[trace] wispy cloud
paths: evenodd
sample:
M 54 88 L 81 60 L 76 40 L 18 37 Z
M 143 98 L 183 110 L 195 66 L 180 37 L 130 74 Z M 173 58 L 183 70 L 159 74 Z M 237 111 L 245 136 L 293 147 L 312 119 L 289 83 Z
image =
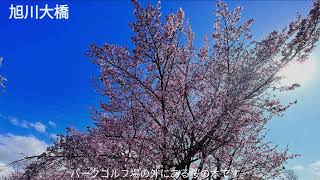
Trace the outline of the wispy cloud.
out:
M 52 121 L 48 121 L 48 125 L 53 128 L 56 128 L 56 123 Z
M 56 140 L 58 138 L 57 134 L 53 133 L 52 134 L 51 132 L 50 137 L 52 140 Z
M 25 128 L 29 128 L 29 124 L 30 124 L 28 121 L 24 120 L 19 120 L 18 118 L 14 117 L 10 117 L 9 119 L 10 123 L 16 126 L 17 126 Z
M 38 121 L 36 122 L 30 122 L 25 120 L 21 120 L 16 117 L 9 117 L 9 122 L 13 125 L 24 128 L 32 128 L 41 133 L 45 133 L 46 132 L 46 128 L 48 128 L 44 124 Z
M 46 126 L 40 122 L 37 122 L 33 123 L 29 123 L 30 127 L 32 127 L 37 131 L 43 133 L 47 132 L 46 131 Z
M 293 168 L 289 168 L 291 169 L 298 173 L 303 171 L 304 173 L 308 173 L 308 174 L 312 173 L 315 179 L 316 180 L 320 180 L 320 160 L 318 161 L 316 161 L 310 164 L 305 166 L 301 165 L 297 165 L 292 167 Z
M 291 169 L 295 171 L 303 171 L 305 169 L 304 166 L 300 165 L 295 165 L 297 166 L 293 166 Z
M 16 126 L 19 126 L 19 120 L 17 118 L 13 117 L 9 119 L 10 123 Z
M 319 178 L 320 180 L 320 161 L 317 161 L 315 162 L 311 164 L 310 163 L 310 167 L 312 171 L 318 180 Z

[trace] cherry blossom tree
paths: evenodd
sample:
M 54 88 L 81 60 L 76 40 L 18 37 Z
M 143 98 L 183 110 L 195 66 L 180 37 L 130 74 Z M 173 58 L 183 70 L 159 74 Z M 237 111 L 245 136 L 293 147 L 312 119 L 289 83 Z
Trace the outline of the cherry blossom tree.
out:
M 298 176 L 297 175 L 294 171 L 295 170 L 290 169 L 288 171 L 287 169 L 284 173 L 284 177 L 283 180 L 298 180 Z
M 230 174 L 228 179 L 270 179 L 280 176 L 287 160 L 296 156 L 288 153 L 288 148 L 282 149 L 265 140 L 266 124 L 276 116 L 280 116 L 294 103 L 282 104 L 277 96 L 277 92 L 294 90 L 298 84 L 287 86 L 281 85 L 279 71 L 292 61 L 306 61 L 314 48 L 320 34 L 319 24 L 320 18 L 320 0 L 315 0 L 307 17 L 299 16 L 282 29 L 273 31 L 260 40 L 253 40 L 250 26 L 254 20 L 240 21 L 241 7 L 230 11 L 222 1 L 217 3 L 216 16 L 212 33 L 204 39 L 201 47 L 194 47 L 194 34 L 188 22 L 184 20 L 184 13 L 181 9 L 162 18 L 160 3 L 155 6 L 149 5 L 142 7 L 137 1 L 133 1 L 135 21 L 130 26 L 134 34 L 132 38 L 134 48 L 130 49 L 117 45 L 105 44 L 101 46 L 92 45 L 88 53 L 100 70 L 97 87 L 103 98 L 100 108 L 93 111 L 92 115 L 95 125 L 85 132 L 69 129 L 67 134 L 60 137 L 43 155 L 24 158 L 31 161 L 23 173 L 14 175 L 24 179 L 63 179 L 72 177 L 69 172 L 109 169 L 134 169 L 159 170 L 167 174 L 171 170 L 189 173 L 194 170 L 198 172 L 210 171 L 210 179 L 222 179 L 224 170 L 234 170 L 236 174 Z M 104 174 L 101 170 L 95 177 L 103 179 Z M 188 179 L 180 174 L 179 179 Z M 220 172 L 213 176 L 212 171 Z M 193 178 L 198 179 L 195 172 Z M 130 177 L 121 179 L 133 179 Z

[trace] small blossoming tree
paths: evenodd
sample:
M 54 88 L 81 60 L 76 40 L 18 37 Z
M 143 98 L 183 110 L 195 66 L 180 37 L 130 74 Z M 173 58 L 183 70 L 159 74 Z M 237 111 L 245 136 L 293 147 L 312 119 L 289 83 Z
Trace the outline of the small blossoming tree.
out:
M 184 19 L 184 12 L 180 9 L 162 19 L 159 2 L 155 7 L 151 5 L 143 7 L 137 2 L 133 0 L 135 21 L 130 25 L 134 34 L 132 40 L 134 46 L 132 50 L 116 45 L 106 44 L 102 46 L 92 45 L 88 54 L 100 68 L 99 85 L 98 89 L 104 98 L 100 109 L 94 111 L 92 116 L 96 125 L 83 133 L 71 129 L 42 155 L 23 159 L 32 161 L 24 172 L 16 176 L 27 179 L 63 179 L 71 176 L 69 172 L 77 170 L 88 171 L 94 168 L 101 170 L 111 169 L 141 169 L 176 170 L 189 172 L 194 169 L 200 172 L 207 170 L 213 171 L 236 170 L 238 179 L 271 179 L 280 175 L 287 160 L 296 156 L 288 154 L 288 149 L 281 150 L 265 140 L 265 126 L 273 117 L 281 115 L 288 107 L 296 102 L 283 105 L 276 96 L 276 92 L 293 90 L 300 85 L 296 84 L 285 86 L 280 83 L 279 71 L 292 61 L 306 61 L 320 35 L 319 23 L 320 19 L 320 1 L 316 0 L 306 18 L 299 16 L 282 29 L 271 32 L 260 40 L 253 40 L 250 26 L 254 20 L 240 21 L 241 7 L 230 11 L 224 3 L 218 1 L 213 32 L 204 39 L 202 47 L 194 47 L 194 34 L 189 24 Z M 101 171 L 95 176 L 101 178 L 106 175 Z M 220 174 L 212 179 L 223 179 Z M 178 179 L 188 179 L 180 175 Z

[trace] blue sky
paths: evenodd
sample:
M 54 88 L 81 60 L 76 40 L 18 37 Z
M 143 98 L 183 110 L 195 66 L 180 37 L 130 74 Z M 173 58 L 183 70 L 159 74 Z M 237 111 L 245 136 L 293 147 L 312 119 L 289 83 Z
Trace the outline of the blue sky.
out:
M 9 152 L 5 142 L 16 142 L 17 146 L 26 141 L 35 141 L 38 146 L 32 145 L 28 146 L 31 150 L 35 148 L 41 149 L 47 144 L 51 143 L 50 137 L 58 133 L 64 133 L 66 127 L 72 126 L 82 130 L 91 123 L 90 116 L 90 107 L 97 107 L 100 100 L 92 85 L 92 78 L 98 74 L 98 69 L 84 53 L 91 43 L 101 44 L 105 42 L 133 47 L 130 41 L 131 32 L 128 23 L 133 21 L 131 3 L 126 1 L 106 1 L 98 0 L 86 1 L 82 0 L 70 1 L 53 0 L 40 2 L 24 0 L 13 0 L 9 2 L 0 1 L 0 54 L 5 60 L 0 72 L 8 79 L 6 91 L 0 93 L 0 163 L 7 163 L 15 151 Z M 319 110 L 320 104 L 320 57 L 320 51 L 318 47 L 312 57 L 314 70 L 302 84 L 301 88 L 292 93 L 281 94 L 282 100 L 298 99 L 298 104 L 288 111 L 284 117 L 275 119 L 269 124 L 270 131 L 268 139 L 282 146 L 288 144 L 292 152 L 304 155 L 289 162 L 288 168 L 294 168 L 301 179 L 314 179 L 315 173 L 311 171 L 318 168 L 320 174 L 320 145 L 319 140 L 320 114 Z M 240 5 L 244 7 L 242 18 L 254 18 L 253 32 L 255 37 L 260 38 L 271 30 L 280 28 L 294 18 L 297 13 L 306 14 L 312 2 L 308 1 L 260 1 L 226 1 L 232 8 Z M 178 1 L 170 0 L 162 2 L 162 8 L 165 13 L 176 10 L 181 6 L 190 20 L 191 25 L 196 34 L 196 44 L 200 44 L 203 34 L 212 32 L 215 5 L 215 1 Z M 57 4 L 67 4 L 70 9 L 68 20 L 35 19 L 15 20 L 9 19 L 10 13 L 9 8 L 11 3 L 17 5 L 36 5 L 43 6 L 47 2 L 52 8 Z M 300 69 L 296 73 L 306 74 L 309 69 Z

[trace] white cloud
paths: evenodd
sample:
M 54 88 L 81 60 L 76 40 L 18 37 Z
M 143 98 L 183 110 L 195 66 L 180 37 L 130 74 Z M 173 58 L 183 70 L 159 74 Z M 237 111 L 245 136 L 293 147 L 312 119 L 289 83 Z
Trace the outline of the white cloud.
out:
M 53 121 L 48 121 L 48 125 L 53 128 L 57 127 L 56 126 L 56 122 L 55 124 Z
M 6 166 L 7 164 L 14 161 L 25 157 L 26 156 L 38 155 L 42 153 L 46 150 L 46 148 L 48 145 L 44 142 L 32 136 L 20 136 L 12 134 L 0 134 L 0 179 L 7 176 L 15 171 L 14 167 Z
M 30 123 L 29 125 L 35 129 L 35 130 L 39 132 L 44 133 L 46 132 L 46 126 L 40 122 L 35 122 L 37 123 Z
M 10 117 L 9 119 L 10 123 L 16 126 L 22 127 L 25 128 L 29 128 L 29 122 L 25 120 L 19 120 L 18 118 L 14 117 Z
M 295 171 L 303 171 L 305 169 L 304 166 L 300 165 L 295 165 L 297 166 L 293 166 L 291 169 Z
M 19 120 L 19 119 L 15 117 L 11 117 L 9 118 L 8 118 L 11 124 L 12 124 L 19 127 L 26 128 L 32 128 L 39 132 L 44 133 L 46 132 L 46 126 L 40 122 L 29 122 L 25 120 Z
M 29 156 L 38 155 L 44 152 L 45 151 L 47 146 L 49 145 L 45 143 L 46 142 L 40 140 L 33 136 L 22 136 L 11 134 L 0 134 L 0 163 L 5 164 L 12 162 L 12 161 L 20 159 L 26 156 Z
M 24 120 L 20 122 L 20 126 L 24 128 L 29 128 L 29 122 Z
M 58 138 L 57 134 L 52 133 L 51 135 L 50 133 L 50 137 L 54 140 L 56 140 Z
M 10 123 L 16 126 L 19 126 L 19 120 L 17 118 L 13 117 L 9 119 Z
M 312 171 L 318 180 L 319 178 L 320 180 L 320 161 L 317 161 L 315 162 L 311 164 L 310 163 L 310 167 Z

